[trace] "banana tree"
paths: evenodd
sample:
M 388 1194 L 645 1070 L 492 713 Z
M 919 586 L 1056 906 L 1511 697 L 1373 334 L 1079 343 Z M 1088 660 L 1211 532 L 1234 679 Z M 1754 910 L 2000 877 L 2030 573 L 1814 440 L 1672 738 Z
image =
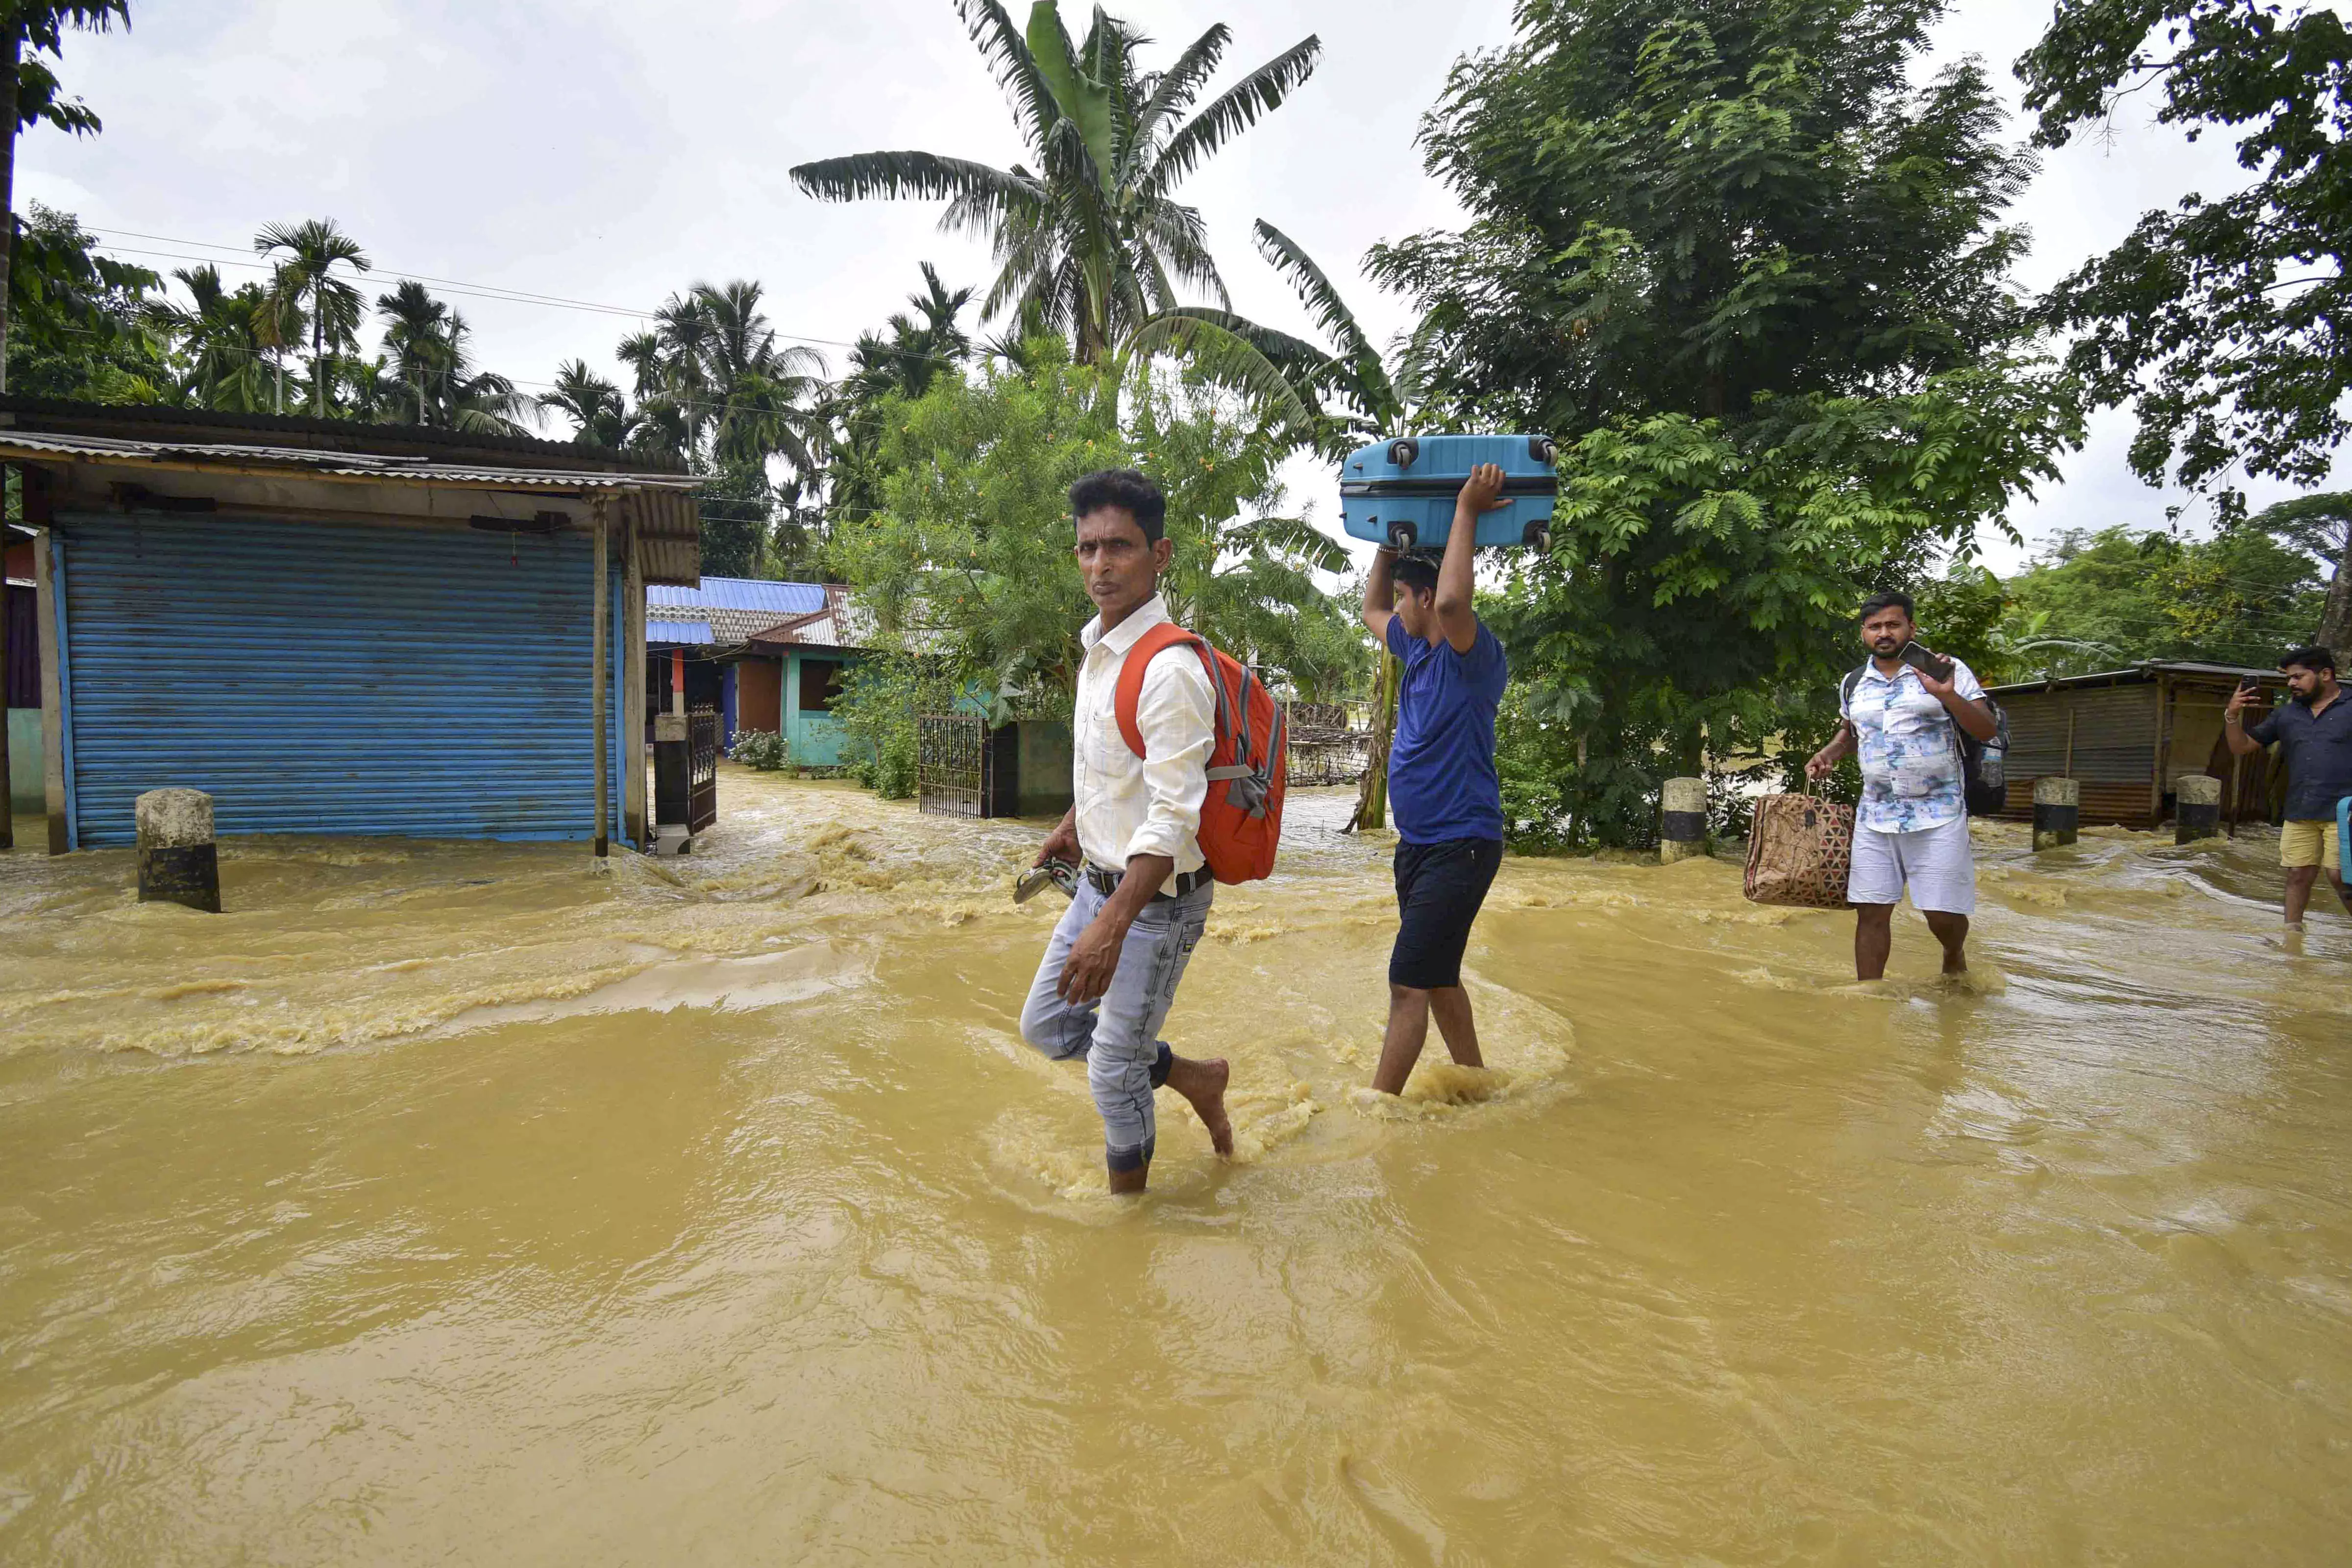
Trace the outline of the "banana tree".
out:
M 1288 236 L 1260 218 L 1253 226 L 1257 249 L 1295 291 L 1328 346 L 1261 325 L 1228 310 L 1184 305 L 1157 313 L 1139 326 L 1122 348 L 1129 354 L 1172 353 L 1185 360 L 1194 370 L 1251 401 L 1261 415 L 1334 462 L 1362 443 L 1403 432 L 1418 396 L 1419 380 L 1410 351 L 1392 369 L 1371 342 L 1326 272 Z
M 1176 309 L 1178 283 L 1203 289 L 1223 306 L 1231 303 L 1209 251 L 1200 211 L 1174 200 L 1174 191 L 1200 164 L 1281 103 L 1311 74 L 1321 50 L 1314 35 L 1265 63 L 1195 113 L 1189 114 L 1231 44 L 1230 28 L 1212 26 L 1163 71 L 1144 71 L 1134 58 L 1142 36 L 1097 7 L 1085 39 L 1073 42 L 1053 0 L 1036 0 L 1022 30 L 998 0 L 958 0 L 958 13 L 1007 94 L 1029 159 L 1008 169 L 923 151 L 879 152 L 813 162 L 791 171 L 801 189 L 821 200 L 944 199 L 943 230 L 988 236 L 1000 270 L 982 303 L 984 318 L 1032 310 L 1066 338 L 1080 363 L 1108 363 L 1118 343 L 1152 315 Z
M 1418 379 L 1411 353 L 1392 370 L 1371 342 L 1329 277 L 1296 241 L 1261 218 L 1253 226 L 1259 251 L 1297 293 L 1328 347 L 1255 322 L 1228 310 L 1188 306 L 1160 312 L 1141 325 L 1123 348 L 1130 355 L 1171 353 L 1183 358 L 1197 373 L 1248 399 L 1262 416 L 1334 462 L 1365 441 L 1404 433 L 1417 395 Z M 1384 651 L 1373 731 L 1351 827 L 1383 828 L 1386 816 L 1386 768 L 1402 677 L 1402 662 Z

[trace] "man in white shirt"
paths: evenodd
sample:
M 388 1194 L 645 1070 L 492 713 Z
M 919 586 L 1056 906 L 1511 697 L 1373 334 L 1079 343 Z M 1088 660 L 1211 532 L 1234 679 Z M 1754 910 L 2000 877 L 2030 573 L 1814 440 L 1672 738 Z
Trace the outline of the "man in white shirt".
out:
M 1036 864 L 1054 858 L 1084 863 L 1076 894 L 1054 933 L 1022 1014 L 1023 1037 L 1054 1060 L 1086 1058 L 1090 1088 L 1104 1121 L 1110 1191 L 1144 1191 L 1155 1144 L 1154 1089 L 1164 1082 L 1192 1104 L 1220 1155 L 1233 1152 L 1232 1131 L 1223 1104 L 1228 1064 L 1179 1058 L 1157 1036 L 1207 922 L 1214 885 L 1196 839 L 1214 739 L 1215 698 L 1200 660 L 1188 647 L 1164 650 L 1144 671 L 1136 715 L 1147 754 L 1138 758 L 1118 731 L 1114 696 L 1128 654 L 1147 628 L 1170 619 L 1157 584 L 1172 553 L 1164 533 L 1165 501 L 1151 481 L 1131 469 L 1087 475 L 1070 491 L 1079 567 L 1098 615 L 1086 626 L 1073 720 L 1075 805 L 1040 850 Z
M 1861 637 L 1873 656 L 1842 690 L 1841 729 L 1807 764 L 1809 777 L 1822 780 L 1847 754 L 1858 755 L 1864 786 L 1856 812 L 1848 897 L 1857 912 L 1855 952 L 1858 979 L 1882 979 L 1891 951 L 1893 911 L 1906 889 L 1944 950 L 1944 973 L 1966 972 L 1965 945 L 1976 898 L 1959 731 L 1984 742 L 1995 738 L 1998 723 L 1972 671 L 1957 658 L 1924 671 L 1904 658 L 1916 636 L 1914 602 L 1905 594 L 1888 591 L 1866 600 L 1860 612 Z

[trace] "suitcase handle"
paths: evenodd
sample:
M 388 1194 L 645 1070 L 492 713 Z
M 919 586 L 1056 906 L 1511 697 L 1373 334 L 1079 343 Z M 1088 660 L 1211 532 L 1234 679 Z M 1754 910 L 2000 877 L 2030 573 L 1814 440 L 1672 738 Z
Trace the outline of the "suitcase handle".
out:
M 1417 458 L 1420 449 L 1419 442 L 1415 438 L 1406 437 L 1393 440 L 1389 444 L 1387 455 L 1390 462 L 1398 468 L 1410 468 Z

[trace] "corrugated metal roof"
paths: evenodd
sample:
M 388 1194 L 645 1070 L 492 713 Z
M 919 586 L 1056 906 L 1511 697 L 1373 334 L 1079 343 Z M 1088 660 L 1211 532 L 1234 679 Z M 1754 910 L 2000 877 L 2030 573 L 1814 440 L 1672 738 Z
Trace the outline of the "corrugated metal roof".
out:
M 21 421 L 13 427 L 0 421 L 0 459 L 87 466 L 91 474 L 163 472 L 244 476 L 572 496 L 602 491 L 616 497 L 613 522 L 634 528 L 647 584 L 689 584 L 699 579 L 699 519 L 693 490 L 705 481 L 692 475 L 573 466 L 538 468 L 499 463 L 492 453 L 477 461 L 367 448 L 368 426 L 345 426 L 335 432 L 341 442 L 289 447 L 252 443 L 137 438 L 78 430 L 68 432 L 26 428 Z M 95 425 L 108 410 L 84 410 L 73 422 Z
M 704 640 L 740 645 L 780 620 L 824 607 L 828 589 L 819 584 L 772 580 L 704 576 L 698 588 L 671 586 L 647 587 L 648 626 L 694 620 L 706 624 L 709 636 Z
M 769 612 L 774 620 L 823 608 L 826 603 L 826 587 L 816 584 L 705 575 L 698 587 L 665 587 L 648 590 L 648 605 L 735 609 Z
M 824 588 L 824 607 L 755 630 L 749 640 L 765 644 L 856 648 L 870 647 L 873 628 L 871 616 L 854 602 L 846 586 L 828 584 Z
M 2266 684 L 2284 685 L 2284 676 L 2274 668 L 2250 667 L 2184 661 L 2145 661 L 2126 668 L 2083 675 L 2016 682 L 1987 689 L 1992 693 L 2017 693 L 2085 686 L 2134 684 L 2156 679 L 2159 675 L 2205 676 L 2233 680 L 2243 676 L 2257 676 Z
M 612 489 L 690 491 L 707 481 L 692 475 L 580 468 L 546 468 L 444 461 L 415 456 L 223 442 L 153 441 L 100 436 L 0 429 L 0 452 L 13 458 L 63 457 L 112 462 L 161 464 L 164 466 L 317 473 L 345 478 L 407 479 L 421 482 L 531 490 Z
M 646 624 L 646 640 L 648 647 L 666 646 L 711 646 L 715 641 L 710 625 L 706 621 L 665 620 L 649 617 Z
M 550 458 L 558 467 L 597 467 L 684 474 L 685 465 L 669 457 L 530 437 L 461 431 L 420 426 L 316 418 L 305 416 L 243 413 L 160 405 L 102 405 L 66 400 L 0 395 L 0 425 L 59 434 L 110 430 L 195 432 L 238 431 L 260 433 L 290 438 L 272 445 L 331 445 L 348 450 L 378 450 L 400 447 L 496 454 L 529 454 Z

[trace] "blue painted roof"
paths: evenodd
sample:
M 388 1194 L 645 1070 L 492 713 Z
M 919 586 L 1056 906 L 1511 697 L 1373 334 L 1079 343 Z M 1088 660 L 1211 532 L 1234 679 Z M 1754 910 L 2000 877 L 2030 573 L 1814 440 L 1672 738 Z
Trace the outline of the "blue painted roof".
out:
M 773 612 L 778 619 L 825 608 L 825 594 L 822 584 L 704 575 L 699 588 L 648 584 L 646 591 L 648 605 Z
M 646 642 L 648 647 L 688 646 L 707 646 L 714 643 L 711 626 L 706 621 L 648 620 L 646 626 Z

